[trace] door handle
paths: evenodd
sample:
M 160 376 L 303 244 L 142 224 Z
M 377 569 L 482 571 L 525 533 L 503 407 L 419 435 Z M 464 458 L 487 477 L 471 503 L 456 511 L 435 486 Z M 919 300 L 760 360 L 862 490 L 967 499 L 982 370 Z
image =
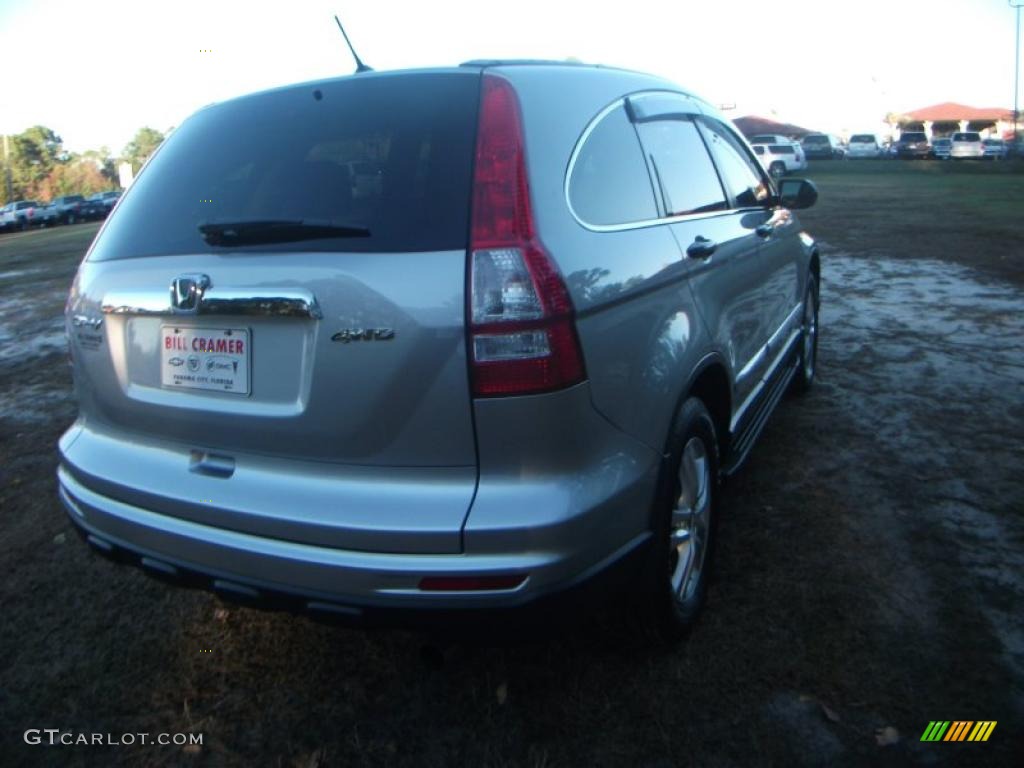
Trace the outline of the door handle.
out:
M 755 234 L 762 238 L 766 238 L 770 236 L 774 231 L 774 225 L 769 224 L 765 223 L 766 224 L 762 224 L 755 228 Z
M 702 259 L 710 257 L 717 250 L 717 243 L 702 236 L 697 236 L 693 242 L 686 250 L 687 255 L 691 258 Z

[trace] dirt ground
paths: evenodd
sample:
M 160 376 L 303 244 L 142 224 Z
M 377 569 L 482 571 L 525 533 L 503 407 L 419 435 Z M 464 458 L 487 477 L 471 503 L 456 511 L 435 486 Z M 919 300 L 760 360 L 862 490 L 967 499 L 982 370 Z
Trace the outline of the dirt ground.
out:
M 74 535 L 56 498 L 54 445 L 75 414 L 59 322 L 64 293 L 96 225 L 0 237 L 0 712 L 0 762 L 7 765 L 364 766 L 783 766 L 1020 765 L 1024 747 L 1024 229 L 1024 174 L 941 173 L 900 166 L 853 171 L 811 168 L 822 192 L 821 204 L 801 217 L 823 246 L 823 302 L 819 381 L 808 396 L 783 402 L 742 472 L 724 490 L 716 576 L 705 614 L 687 642 L 668 651 L 626 620 L 606 616 L 562 634 L 511 645 L 476 642 L 445 647 L 441 666 L 422 660 L 425 638 L 411 633 L 354 631 L 223 605 L 207 594 L 175 590 L 97 558 Z M 203 733 L 200 750 L 166 746 L 27 746 L 22 735 L 29 728 L 58 728 L 76 733 Z M 987 744 L 921 743 L 920 736 L 931 720 L 998 720 Z M 989 182 L 1019 204 L 964 212 L 961 201 Z

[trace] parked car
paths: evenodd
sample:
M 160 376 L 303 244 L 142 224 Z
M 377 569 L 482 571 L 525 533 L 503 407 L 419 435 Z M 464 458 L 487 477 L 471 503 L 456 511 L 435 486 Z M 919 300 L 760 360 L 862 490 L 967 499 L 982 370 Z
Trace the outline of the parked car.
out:
M 79 215 L 84 220 L 96 220 L 105 218 L 109 212 L 109 208 L 100 194 L 94 194 L 84 199 L 79 208 Z
M 56 210 L 59 220 L 65 224 L 73 224 L 84 219 L 82 212 L 82 208 L 84 201 L 84 195 L 66 195 L 55 198 L 52 203 Z
M 837 137 L 827 134 L 807 134 L 800 143 L 807 159 L 822 158 L 840 158 L 845 156 L 845 148 Z
M 949 160 L 952 142 L 951 138 L 945 137 L 941 138 L 935 138 L 932 143 L 931 156 L 936 159 L 940 159 Z
M 999 160 L 1007 158 L 1008 150 L 1006 143 L 1002 139 L 996 138 L 983 139 L 983 157 L 987 159 Z
M 753 144 L 752 147 L 761 164 L 773 178 L 778 179 L 787 173 L 807 169 L 806 158 L 800 145 L 788 143 L 786 144 Z
M 884 155 L 884 151 L 877 135 L 866 133 L 852 135 L 848 143 L 847 152 L 847 157 L 851 159 L 860 158 L 876 158 Z
M 107 215 L 110 212 L 122 194 L 122 190 L 111 190 L 107 191 L 101 192 L 93 196 L 95 198 L 100 201 L 106 210 Z
M 33 219 L 35 211 L 39 205 L 36 201 L 23 201 L 9 202 L 0 212 L 0 230 L 26 230 L 35 223 Z
M 8 203 L 1 207 L 0 208 L 0 232 L 6 231 L 11 228 L 11 223 L 13 220 L 11 213 L 14 203 Z
M 950 158 L 955 159 L 976 159 L 984 157 L 984 147 L 979 132 L 968 132 L 957 132 L 952 135 L 950 154 Z
M 903 132 L 896 144 L 896 154 L 899 158 L 906 159 L 921 159 L 929 157 L 931 153 L 931 146 L 925 132 Z
M 785 390 L 810 387 L 816 370 L 820 264 L 817 246 L 792 212 L 815 203 L 814 184 L 794 178 L 773 185 L 734 126 L 710 104 L 659 78 L 613 69 L 554 63 L 486 61 L 444 69 L 376 73 L 279 88 L 206 107 L 180 125 L 160 147 L 92 244 L 71 288 L 66 317 L 80 417 L 60 440 L 59 492 L 70 518 L 94 550 L 176 583 L 208 588 L 229 599 L 353 621 L 415 623 L 494 609 L 515 613 L 577 605 L 586 591 L 613 585 L 650 607 L 667 636 L 676 637 L 694 620 L 705 594 L 719 477 L 737 471 Z M 371 160 L 382 181 L 353 196 L 349 163 Z M 212 201 L 197 206 L 196 189 Z
M 42 227 L 54 226 L 59 223 L 59 217 L 55 207 L 51 204 L 38 204 L 36 208 L 32 210 L 32 224 Z

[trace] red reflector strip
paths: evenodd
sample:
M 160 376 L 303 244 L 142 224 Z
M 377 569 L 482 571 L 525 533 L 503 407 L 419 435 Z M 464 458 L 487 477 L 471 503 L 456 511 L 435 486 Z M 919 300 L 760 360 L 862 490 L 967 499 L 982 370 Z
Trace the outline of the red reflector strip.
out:
M 424 577 L 419 584 L 419 589 L 425 591 L 475 591 L 498 590 L 511 590 L 521 585 L 528 576 L 520 574 L 503 575 L 460 577 L 453 576 L 445 577 Z

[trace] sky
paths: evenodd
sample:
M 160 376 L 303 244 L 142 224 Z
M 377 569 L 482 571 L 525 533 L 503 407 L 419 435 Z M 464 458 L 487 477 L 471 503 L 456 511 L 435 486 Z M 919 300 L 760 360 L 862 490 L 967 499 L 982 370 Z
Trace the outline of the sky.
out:
M 670 79 L 717 105 L 736 105 L 729 117 L 756 114 L 836 134 L 878 129 L 883 116 L 950 100 L 980 107 L 1013 108 L 1015 15 L 1006 0 L 932 0 L 922 4 L 887 0 L 777 0 L 580 2 L 551 0 L 423 1 L 237 0 L 102 0 L 0 0 L 0 133 L 17 133 L 36 123 L 55 129 L 72 152 L 106 146 L 117 154 L 143 124 L 165 131 L 205 104 L 265 88 L 352 73 L 354 65 L 332 17 L 337 12 L 362 59 L 377 70 L 453 65 L 474 58 L 568 58 L 644 71 Z

